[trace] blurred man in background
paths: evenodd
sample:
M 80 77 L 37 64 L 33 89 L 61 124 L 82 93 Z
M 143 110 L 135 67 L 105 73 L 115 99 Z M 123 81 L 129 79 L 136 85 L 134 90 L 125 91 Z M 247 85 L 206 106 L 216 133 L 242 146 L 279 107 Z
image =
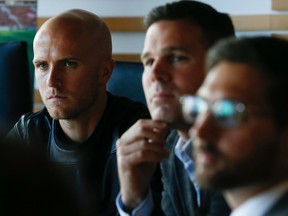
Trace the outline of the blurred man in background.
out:
M 190 96 L 182 98 L 182 102 L 185 108 L 184 112 L 188 122 L 194 124 L 190 131 L 194 148 L 193 153 L 196 165 L 196 179 L 199 185 L 204 188 L 210 188 L 222 191 L 228 203 L 233 210 L 232 216 L 248 215 L 259 216 L 281 216 L 288 215 L 288 117 L 287 113 L 288 107 L 288 99 L 287 95 L 288 85 L 287 61 L 288 51 L 288 42 L 280 39 L 265 37 L 257 37 L 255 38 L 231 39 L 218 44 L 209 51 L 207 67 L 209 72 L 196 97 Z

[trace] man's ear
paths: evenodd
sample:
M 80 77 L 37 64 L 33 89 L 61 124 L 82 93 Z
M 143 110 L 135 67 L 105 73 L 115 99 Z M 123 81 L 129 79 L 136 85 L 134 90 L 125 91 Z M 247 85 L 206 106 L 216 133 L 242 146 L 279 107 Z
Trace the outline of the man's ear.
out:
M 102 72 L 101 77 L 102 83 L 105 84 L 108 82 L 112 74 L 114 67 L 115 63 L 113 59 L 108 59 L 110 60 L 107 60 L 103 63 L 103 65 L 104 63 Z

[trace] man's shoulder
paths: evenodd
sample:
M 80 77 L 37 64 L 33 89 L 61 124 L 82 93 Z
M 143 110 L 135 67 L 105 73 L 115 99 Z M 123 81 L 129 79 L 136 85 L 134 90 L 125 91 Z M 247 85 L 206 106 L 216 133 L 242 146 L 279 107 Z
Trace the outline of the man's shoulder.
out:
M 137 111 L 137 110 L 140 111 L 148 112 L 147 106 L 140 102 L 132 100 L 126 97 L 119 96 L 113 95 L 109 93 L 108 96 L 108 103 L 109 105 L 114 107 L 115 108 L 123 108 L 123 110 L 127 109 L 131 109 Z
M 45 144 L 49 136 L 49 134 L 51 130 L 51 126 L 52 120 L 48 113 L 46 109 L 45 108 L 42 110 L 37 112 L 33 112 L 27 113 L 21 116 L 21 117 L 18 121 L 10 131 L 7 136 L 10 140 L 11 139 L 23 142 L 23 141 L 29 143 L 34 143 L 33 144 L 45 142 Z
M 117 124 L 119 127 L 120 132 L 119 130 L 120 135 L 136 122 L 139 119 L 147 119 L 151 117 L 147 108 L 143 103 L 131 100 L 131 99 L 125 97 L 121 97 L 109 94 L 109 98 L 108 105 L 109 113 L 113 116 L 113 120 L 118 122 Z
M 50 131 L 52 122 L 52 119 L 45 108 L 37 112 L 30 112 L 23 115 L 21 117 L 18 121 L 14 126 L 10 132 L 10 134 L 14 136 L 17 134 L 21 134 L 21 138 L 22 136 L 27 137 L 29 133 L 30 134 L 38 133 L 46 131 Z
M 18 123 L 23 124 L 27 125 L 25 126 L 33 125 L 37 125 L 45 123 L 46 124 L 50 124 L 52 121 L 52 119 L 47 111 L 46 107 L 41 110 L 36 112 L 30 112 L 23 115 L 20 119 Z

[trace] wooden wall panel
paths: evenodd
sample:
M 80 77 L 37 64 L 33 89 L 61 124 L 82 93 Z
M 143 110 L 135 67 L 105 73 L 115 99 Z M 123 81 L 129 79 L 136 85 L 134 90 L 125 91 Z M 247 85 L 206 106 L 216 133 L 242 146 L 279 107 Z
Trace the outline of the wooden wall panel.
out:
M 288 15 L 271 15 L 271 28 L 269 29 L 274 30 L 288 30 Z
M 141 61 L 140 56 L 140 54 L 113 54 L 113 59 L 116 60 L 132 61 L 139 62 Z
M 272 0 L 272 10 L 288 10 L 288 0 Z
M 107 24 L 111 32 L 144 32 L 145 30 L 145 28 L 143 22 L 143 17 L 103 17 L 104 22 Z M 37 20 L 37 28 L 38 28 L 49 18 L 47 17 L 39 17 Z
M 264 30 L 268 31 L 279 30 L 288 30 L 288 15 L 252 15 L 250 16 L 232 16 L 232 20 L 235 27 L 236 31 L 255 31 Z
M 111 32 L 129 32 L 131 31 L 136 32 L 144 32 L 145 30 L 144 24 L 143 21 L 143 17 L 103 17 L 104 22 L 107 24 Z
M 246 16 L 248 15 L 243 15 L 241 16 L 231 16 L 233 23 L 235 27 L 236 31 L 247 31 L 268 30 L 270 27 L 270 19 L 269 15 L 252 15 Z

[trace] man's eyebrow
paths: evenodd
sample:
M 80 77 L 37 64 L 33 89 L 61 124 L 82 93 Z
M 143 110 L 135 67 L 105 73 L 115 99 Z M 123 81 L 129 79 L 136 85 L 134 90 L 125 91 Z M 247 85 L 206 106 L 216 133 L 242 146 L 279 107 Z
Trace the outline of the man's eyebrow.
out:
M 79 58 L 71 57 L 67 56 L 69 57 L 61 58 L 63 59 L 58 59 L 57 62 L 73 61 L 79 61 Z M 32 60 L 33 63 L 39 63 L 46 62 L 46 60 L 38 59 Z
M 141 53 L 140 58 L 142 60 L 143 60 L 149 57 L 150 55 L 150 53 L 148 52 L 144 52 L 146 53 Z
M 79 58 L 71 57 L 67 57 L 57 60 L 57 62 L 61 62 L 74 61 L 79 61 Z
M 37 59 L 34 60 L 33 58 L 32 62 L 33 64 L 37 64 L 45 62 L 45 60 Z
M 165 53 L 176 52 L 174 51 L 182 52 L 186 53 L 187 52 L 187 48 L 183 47 L 178 47 L 172 46 L 174 47 L 170 46 L 172 47 L 163 48 L 165 49 L 161 50 L 161 54 Z M 146 53 L 142 53 L 140 57 L 142 60 L 149 57 L 150 56 L 150 52 L 144 52 Z

